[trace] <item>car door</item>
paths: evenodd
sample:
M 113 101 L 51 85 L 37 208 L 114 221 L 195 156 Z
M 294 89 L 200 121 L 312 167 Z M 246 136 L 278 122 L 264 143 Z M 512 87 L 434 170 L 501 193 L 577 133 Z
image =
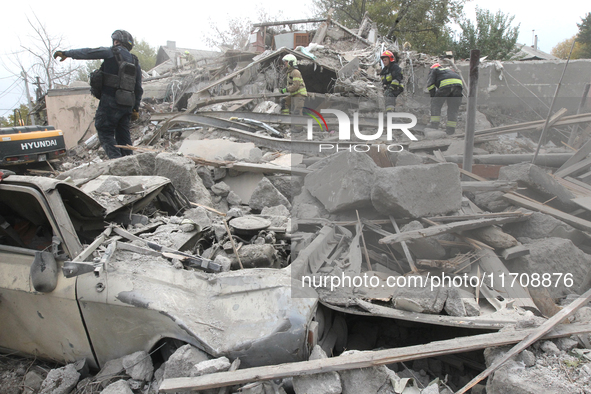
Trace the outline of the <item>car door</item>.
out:
M 63 250 L 67 249 L 62 240 L 76 236 L 71 223 L 64 220 L 67 216 L 62 205 L 49 202 L 48 194 L 30 186 L 3 182 L 0 186 L 0 222 L 4 229 L 0 233 L 0 347 L 7 349 L 63 362 L 71 362 L 81 358 L 86 358 L 95 365 L 93 354 L 76 299 L 76 277 L 66 279 L 61 270 L 63 262 L 57 261 L 57 282 L 53 290 L 44 292 L 36 291 L 31 280 L 31 266 L 40 250 L 52 250 L 52 241 L 59 239 L 63 243 L 59 248 Z M 61 215 L 54 214 L 52 205 L 58 205 L 56 209 L 62 209 Z M 56 189 L 48 193 L 58 193 Z

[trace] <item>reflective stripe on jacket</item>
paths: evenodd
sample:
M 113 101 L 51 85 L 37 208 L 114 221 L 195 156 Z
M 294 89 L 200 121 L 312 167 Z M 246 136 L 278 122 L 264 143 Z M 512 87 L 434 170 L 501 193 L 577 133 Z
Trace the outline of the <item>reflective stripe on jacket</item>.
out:
M 428 77 L 427 84 L 427 89 L 430 91 L 435 88 L 439 88 L 438 89 L 450 86 L 462 86 L 462 81 L 460 76 L 449 68 L 444 68 L 438 67 L 431 70 Z
M 287 74 L 287 90 L 291 96 L 307 96 L 307 92 L 305 84 L 300 71 L 296 68 L 289 67 Z
M 401 68 L 395 63 L 390 63 L 388 67 L 383 68 L 380 73 L 381 78 L 384 89 L 390 88 L 395 89 L 404 89 L 403 82 L 403 76 Z

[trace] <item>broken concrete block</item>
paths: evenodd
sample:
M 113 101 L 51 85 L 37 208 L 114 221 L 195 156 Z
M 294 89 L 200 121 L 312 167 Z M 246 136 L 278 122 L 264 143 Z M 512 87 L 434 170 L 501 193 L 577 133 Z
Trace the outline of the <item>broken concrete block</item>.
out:
M 263 216 L 289 216 L 290 214 L 289 210 L 284 206 L 282 205 L 277 205 L 279 206 L 268 207 L 264 207 L 260 214 Z
M 420 238 L 407 243 L 410 250 L 417 259 L 430 259 L 437 260 L 445 258 L 446 254 L 445 247 L 441 246 L 435 237 L 428 237 L 424 238 Z M 423 229 L 425 227 L 418 221 L 412 221 L 401 228 L 401 232 Z
M 230 367 L 230 361 L 225 357 L 220 357 L 220 358 L 203 361 L 195 365 L 191 373 L 191 377 L 195 377 L 214 373 L 227 371 Z
M 512 236 L 503 232 L 499 227 L 495 226 L 487 226 L 489 227 L 484 227 L 470 231 L 470 236 L 475 238 L 496 249 L 506 249 L 518 245 L 518 241 Z
M 342 391 L 340 376 L 337 372 L 329 372 L 320 374 L 297 376 L 293 378 L 293 386 L 296 394 L 302 393 L 309 394 L 340 394 Z M 329 358 L 319 345 L 316 345 L 313 350 L 309 360 L 316 360 Z
M 280 193 L 267 178 L 263 178 L 259 183 L 253 192 L 248 205 L 253 209 L 258 210 L 262 210 L 264 207 L 280 205 L 284 205 L 289 209 L 291 209 L 291 205 L 287 198 Z
M 480 316 L 480 308 L 473 294 L 467 291 L 453 287 L 448 290 L 448 295 L 446 300 L 444 309 L 449 315 L 462 317 L 469 316 Z
M 39 394 L 67 394 L 75 387 L 81 375 L 76 370 L 74 364 L 69 364 L 64 367 L 56 369 L 52 369 L 47 375 L 41 386 Z
M 214 167 L 213 172 L 213 179 L 215 182 L 219 181 L 223 179 L 227 176 L 228 172 L 229 171 L 225 168 L 219 167 Z
M 116 177 L 109 177 L 94 191 L 101 194 L 105 193 L 114 196 L 119 195 L 122 187 L 120 180 Z
M 186 210 L 184 213 L 184 217 L 192 221 L 202 229 L 210 227 L 212 223 L 207 210 L 202 207 L 196 207 Z
M 550 341 L 545 341 L 541 344 L 540 348 L 543 352 L 550 355 L 554 355 L 558 356 L 561 352 L 554 342 Z
M 535 365 L 536 363 L 536 358 L 533 352 L 529 351 L 530 350 L 525 349 L 515 358 L 519 361 L 522 361 L 525 365 L 527 367 L 531 367 Z
M 455 155 L 463 155 L 464 153 L 465 148 L 465 144 L 464 140 L 453 140 L 452 142 L 444 153 L 444 155 L 448 156 Z M 473 150 L 473 154 L 475 155 L 484 154 L 488 154 L 489 152 L 485 150 L 480 148 L 474 147 Z
M 179 348 L 173 353 L 165 364 L 164 379 L 180 377 L 190 377 L 195 365 L 201 362 L 209 359 L 208 355 L 204 352 L 188 344 Z
M 28 372 L 25 376 L 23 384 L 24 388 L 23 389 L 22 394 L 32 394 L 38 392 L 44 380 L 43 376 L 39 374 L 39 372 L 33 370 Z
M 588 244 L 591 244 L 591 237 L 584 232 L 577 229 L 549 215 L 539 212 L 534 212 L 527 220 L 520 222 L 505 224 L 503 230 L 517 238 L 542 239 L 548 237 L 570 239 L 576 246 Z
M 272 176 L 266 176 L 271 182 L 279 191 L 282 194 L 291 201 L 293 194 L 292 176 L 278 175 L 274 175 Z
M 142 153 L 135 155 L 133 155 L 137 161 L 139 165 L 140 169 L 140 174 L 148 176 L 155 174 L 155 159 L 158 153 L 152 152 L 145 152 L 147 153 Z
M 379 389 L 389 380 L 389 376 L 384 365 L 379 367 L 373 367 L 340 371 L 339 374 L 341 379 L 342 391 L 343 394 L 357 394 L 361 393 L 368 394 L 377 394 Z M 338 357 L 345 357 L 357 353 L 357 351 L 346 351 Z
M 188 136 L 183 142 L 178 152 L 187 155 L 194 155 L 209 160 L 215 160 L 216 157 L 224 157 L 230 154 L 235 158 L 239 160 L 244 160 L 254 162 L 259 162 L 262 157 L 262 151 L 256 147 L 254 143 L 242 143 L 234 142 L 225 139 L 195 140 Z
M 415 287 L 415 281 L 407 281 L 408 286 L 395 288 L 392 297 L 392 303 L 396 309 L 405 310 L 413 312 L 439 314 L 443 309 L 447 298 L 448 288 L 435 287 L 432 291 L 430 285 L 420 287 L 421 281 L 417 279 Z
M 211 188 L 212 192 L 217 195 L 220 196 L 227 196 L 231 190 L 230 188 L 225 182 L 221 181 L 221 182 L 214 184 Z
M 109 385 L 102 391 L 101 390 L 101 394 L 133 394 L 133 392 L 128 382 L 122 379 L 121 379 Z
M 123 367 L 122 358 L 118 358 L 106 362 L 103 367 L 95 377 L 97 381 L 100 381 L 103 388 L 116 380 L 114 377 L 116 376 L 118 378 L 125 374 L 125 368 Z
M 109 170 L 108 173 L 115 176 L 129 176 L 142 175 L 142 170 L 137 159 L 135 155 L 130 155 L 119 158 L 107 161 Z
M 568 294 L 580 287 L 587 273 L 591 268 L 591 256 L 585 253 L 575 246 L 570 240 L 559 238 L 545 238 L 526 245 L 530 251 L 529 255 L 504 262 L 506 266 L 512 273 L 526 273 L 530 275 L 537 274 L 541 276 L 545 274 L 562 273 L 561 280 L 552 279 L 552 285 L 548 287 L 551 297 L 556 299 Z M 567 286 L 568 281 L 565 282 L 567 273 L 572 281 L 572 286 Z
M 562 185 L 543 169 L 531 163 L 521 163 L 502 167 L 499 172 L 499 180 L 517 181 L 519 187 L 527 187 L 527 190 L 521 190 L 520 193 L 543 202 L 547 200 L 554 199 L 547 204 L 560 210 L 571 211 L 577 209 L 577 205 L 571 201 L 576 196 Z
M 412 165 L 419 165 L 424 163 L 423 158 L 420 156 L 407 151 L 401 151 L 399 152 L 389 152 L 389 159 L 393 166 L 398 167 Z
M 499 191 L 493 191 L 489 192 L 473 192 L 474 197 L 473 201 L 477 206 L 486 211 L 495 212 L 501 212 L 507 209 L 511 204 L 505 200 L 502 196 L 506 193 Z
M 328 211 L 326 210 L 321 202 L 309 193 L 309 191 L 305 187 L 301 189 L 301 193 L 294 197 L 293 203 L 293 207 L 291 211 L 293 217 L 301 219 L 309 219 L 321 217 L 328 217 L 329 215 Z
M 340 79 L 344 79 L 348 78 L 354 74 L 359 68 L 360 63 L 360 59 L 357 57 L 355 57 L 347 64 L 339 70 L 338 71 L 338 75 Z
M 557 346 L 559 350 L 563 351 L 568 352 L 577 347 L 579 342 L 575 340 L 567 337 L 562 337 L 564 338 L 560 338 L 556 339 L 556 346 Z
M 264 175 L 260 173 L 244 173 L 237 176 L 232 176 L 224 178 L 224 182 L 229 186 L 234 193 L 235 193 L 241 198 L 243 202 L 249 201 L 254 191 L 257 187 L 259 183 L 264 177 Z
M 227 196 L 226 199 L 227 202 L 229 206 L 233 206 L 240 205 L 242 204 L 242 200 L 239 195 L 232 191 L 230 191 Z
M 365 153 L 355 153 L 343 152 L 347 154 L 334 155 L 329 163 L 323 168 L 308 174 L 305 178 L 304 184 L 307 190 L 322 203 L 327 210 L 332 213 L 341 210 L 345 210 L 371 206 L 371 199 L 370 192 L 375 179 L 375 173 L 378 168 L 372 159 Z
M 379 212 L 389 215 L 418 218 L 428 216 L 442 215 L 460 210 L 462 195 L 460 183 L 460 175 L 458 165 L 451 163 L 442 163 L 442 164 L 380 168 L 376 172 L 376 178 L 371 191 L 371 200 L 374 206 Z
M 201 166 L 197 167 L 197 172 L 203 183 L 206 188 L 210 189 L 215 183 L 212 175 L 212 171 L 206 166 Z
M 156 162 L 155 171 L 156 175 L 166 177 L 170 179 L 175 188 L 193 202 L 208 206 L 212 206 L 211 196 L 198 175 L 193 161 L 187 158 L 173 154 L 165 153 L 160 153 L 156 158 Z
M 151 358 L 147 352 L 143 351 L 139 351 L 122 358 L 122 364 L 125 369 L 126 374 L 130 376 L 132 379 L 144 381 L 150 381 L 154 370 Z

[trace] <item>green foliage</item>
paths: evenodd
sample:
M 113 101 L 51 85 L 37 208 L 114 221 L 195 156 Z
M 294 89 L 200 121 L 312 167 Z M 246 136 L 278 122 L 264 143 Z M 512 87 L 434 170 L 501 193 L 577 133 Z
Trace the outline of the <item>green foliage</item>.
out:
M 78 69 L 78 73 L 75 80 L 82 81 L 89 83 L 89 76 L 91 72 L 97 69 L 101 66 L 103 60 L 101 59 L 94 59 L 96 60 L 91 60 L 85 61 L 84 65 Z
M 563 41 L 559 43 L 551 49 L 551 54 L 561 59 L 567 59 L 569 55 L 573 42 L 576 38 L 576 35 L 570 38 Z M 579 59 L 583 58 L 583 52 L 585 49 L 585 44 L 576 41 L 571 55 L 571 59 Z
M 143 39 L 135 43 L 132 53 L 136 55 L 138 58 L 141 69 L 147 71 L 151 69 L 155 66 L 156 62 L 157 53 L 155 48 L 151 46 Z
M 513 56 L 517 51 L 515 46 L 519 32 L 519 25 L 511 27 L 514 17 L 499 11 L 495 14 L 489 11 L 476 7 L 476 24 L 466 18 L 459 23 L 461 30 L 459 36 L 454 42 L 452 47 L 457 58 L 469 58 L 471 49 L 479 49 L 481 52 L 481 56 L 488 56 L 488 60 L 507 60 Z
M 17 111 L 17 120 L 15 124 L 15 116 L 14 112 L 6 118 L 7 117 L 0 117 L 0 127 L 12 127 L 21 125 L 20 120 L 22 120 L 26 126 L 31 124 L 28 114 L 29 114 L 29 107 L 25 104 L 21 104 Z M 20 111 L 20 116 L 19 114 Z
M 333 18 L 348 27 L 357 28 L 365 13 L 377 24 L 379 34 L 386 36 L 391 39 L 398 38 L 400 43 L 409 42 L 413 50 L 431 54 L 438 54 L 447 49 L 450 43 L 450 31 L 447 26 L 450 22 L 457 21 L 463 13 L 464 0 L 378 0 L 374 1 L 358 0 L 314 0 L 318 16 L 325 16 L 330 8 L 334 9 Z
M 587 13 L 585 18 L 581 18 L 582 22 L 579 24 L 577 24 L 579 31 L 576 37 L 578 42 L 581 43 L 581 58 L 591 58 L 591 13 Z

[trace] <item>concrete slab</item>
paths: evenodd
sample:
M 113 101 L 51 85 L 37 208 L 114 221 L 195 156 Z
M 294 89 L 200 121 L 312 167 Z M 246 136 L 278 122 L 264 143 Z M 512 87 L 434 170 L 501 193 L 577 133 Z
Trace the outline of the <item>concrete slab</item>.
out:
M 264 176 L 262 173 L 244 173 L 235 177 L 228 176 L 224 178 L 224 182 L 229 186 L 231 190 L 239 196 L 243 202 L 251 201 L 250 199 L 259 182 L 261 181 Z
M 179 152 L 185 155 L 192 155 L 209 160 L 215 160 L 216 157 L 223 157 L 230 153 L 239 160 L 244 160 L 257 162 L 262 158 L 262 153 L 260 149 L 256 147 L 254 143 L 238 143 L 223 139 L 203 140 L 195 140 L 190 137 L 184 140 L 179 150 Z

